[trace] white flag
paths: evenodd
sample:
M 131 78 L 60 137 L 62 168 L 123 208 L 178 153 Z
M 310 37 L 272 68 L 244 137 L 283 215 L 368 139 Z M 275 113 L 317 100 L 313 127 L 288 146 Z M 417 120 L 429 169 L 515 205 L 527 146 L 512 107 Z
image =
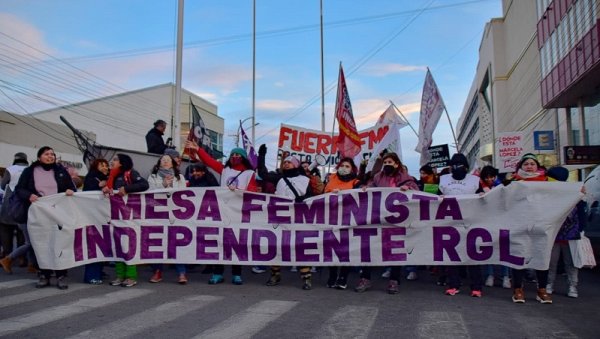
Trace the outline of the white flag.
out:
M 417 152 L 421 153 L 421 165 L 428 163 L 428 149 L 432 143 L 432 135 L 445 108 L 443 101 L 436 84 L 429 70 L 427 72 L 422 95 L 419 131 L 419 142 L 415 149 Z
M 366 171 L 371 171 L 379 154 L 386 148 L 389 152 L 395 152 L 401 160 L 402 158 L 401 143 L 399 130 L 409 124 L 400 117 L 396 110 L 394 105 L 390 104 L 388 108 L 382 113 L 375 125 L 375 128 L 386 126 L 389 126 L 389 130 L 386 134 L 376 146 L 367 164 Z

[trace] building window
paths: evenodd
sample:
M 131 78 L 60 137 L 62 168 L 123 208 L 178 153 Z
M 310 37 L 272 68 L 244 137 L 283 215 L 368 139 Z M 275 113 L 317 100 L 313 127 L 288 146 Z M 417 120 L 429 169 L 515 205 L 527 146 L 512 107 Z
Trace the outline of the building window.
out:
M 591 107 L 584 107 L 584 117 L 586 129 L 586 139 L 587 145 L 600 145 L 600 103 L 596 105 Z

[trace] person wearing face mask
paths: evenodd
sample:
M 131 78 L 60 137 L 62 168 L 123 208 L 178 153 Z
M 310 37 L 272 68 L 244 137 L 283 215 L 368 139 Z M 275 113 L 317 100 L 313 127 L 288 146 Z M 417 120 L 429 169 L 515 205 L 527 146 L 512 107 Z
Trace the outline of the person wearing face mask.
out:
M 445 174 L 440 177 L 439 189 L 441 194 L 445 196 L 451 196 L 471 194 L 475 194 L 479 189 L 479 177 L 468 173 L 469 169 L 469 164 L 467 159 L 462 153 L 455 153 L 452 157 L 449 163 L 450 167 L 450 174 Z M 482 275 L 481 266 L 476 265 L 472 265 L 467 267 L 471 282 L 471 297 L 482 297 Z M 461 283 L 459 273 L 459 266 L 447 266 L 446 268 L 448 285 L 444 294 L 451 296 L 458 294 Z
M 358 170 L 352 158 L 346 157 L 340 160 L 336 168 L 336 172 L 331 174 L 324 190 L 325 193 L 337 193 L 343 190 L 358 188 L 360 184 L 360 181 L 357 177 Z M 346 266 L 340 267 L 330 267 L 329 270 L 329 279 L 328 277 L 327 287 L 343 290 L 347 288 L 347 279 L 350 271 L 350 267 Z
M 402 191 L 413 190 L 418 191 L 419 189 L 413 177 L 403 170 L 403 165 L 397 154 L 393 153 L 386 153 L 382 158 L 382 166 L 381 171 L 374 175 L 374 176 L 363 189 L 364 191 L 369 187 L 397 187 Z M 391 268 L 387 291 L 390 295 L 399 293 L 398 285 L 400 281 L 401 267 L 397 266 Z M 366 291 L 372 286 L 371 281 L 371 267 L 363 267 L 359 282 L 354 290 L 360 293 Z
M 258 187 L 256 181 L 254 169 L 247 157 L 246 151 L 241 148 L 235 148 L 231 150 L 229 158 L 224 165 L 213 158 L 195 142 L 191 141 L 187 141 L 185 147 L 196 151 L 202 162 L 220 175 L 220 186 L 229 188 L 231 191 L 242 190 L 253 192 L 258 192 Z M 224 265 L 213 265 L 213 273 L 208 283 L 212 285 L 224 282 Z M 241 265 L 232 265 L 232 284 L 237 285 L 243 285 L 242 275 L 241 277 L 242 269 Z

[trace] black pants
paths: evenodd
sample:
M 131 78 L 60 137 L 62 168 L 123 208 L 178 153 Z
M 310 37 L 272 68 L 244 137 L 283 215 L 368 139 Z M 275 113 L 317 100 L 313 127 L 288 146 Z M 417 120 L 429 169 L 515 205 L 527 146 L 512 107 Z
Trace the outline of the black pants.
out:
M 470 286 L 471 290 L 481 291 L 482 287 L 482 270 L 481 266 L 477 265 L 470 265 L 466 266 L 469 276 L 471 282 Z M 448 287 L 453 288 L 459 289 L 461 284 L 460 275 L 460 266 L 446 266 L 447 279 Z
M 525 269 L 520 270 L 512 269 L 513 288 L 523 288 L 523 279 L 526 273 Z M 535 270 L 537 282 L 538 284 L 538 288 L 546 288 L 548 280 L 548 270 Z
M 402 268 L 401 266 L 392 266 L 391 269 L 390 276 L 389 280 L 395 280 L 399 282 L 400 282 L 400 280 Z M 371 273 L 372 267 L 362 267 L 360 277 L 366 279 L 371 280 Z
M 213 265 L 212 270 L 213 268 L 212 273 L 215 274 L 223 275 L 225 267 L 225 265 Z M 242 266 L 240 265 L 233 265 L 231 266 L 232 270 L 232 275 L 240 275 L 241 277 L 242 270 Z
M 52 273 L 54 271 L 57 279 L 63 277 L 65 277 L 67 274 L 67 270 L 53 270 L 41 269 L 40 271 L 42 272 L 39 274 L 49 280 Z

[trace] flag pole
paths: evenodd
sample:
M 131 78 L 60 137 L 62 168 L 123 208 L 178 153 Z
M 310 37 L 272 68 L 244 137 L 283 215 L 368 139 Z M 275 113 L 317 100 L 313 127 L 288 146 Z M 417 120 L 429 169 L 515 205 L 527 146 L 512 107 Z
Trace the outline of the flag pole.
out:
M 255 128 L 256 124 L 255 113 L 256 91 L 255 89 L 256 85 L 256 0 L 254 0 L 253 3 L 253 45 L 252 52 L 253 56 L 252 79 L 252 126 L 251 130 L 252 136 L 252 144 L 255 145 Z M 239 134 L 238 137 L 239 140 Z
M 333 142 L 334 138 L 334 134 L 337 117 L 338 105 L 338 100 L 340 81 L 342 65 L 342 64 L 341 60 L 339 64 L 338 79 L 338 88 L 336 96 L 336 100 L 334 113 L 332 131 L 331 133 L 332 147 L 331 149 L 333 150 L 334 143 Z M 331 163 L 333 161 L 329 161 L 328 168 L 328 173 L 330 173 Z M 333 154 L 330 155 L 333 156 Z
M 445 112 L 450 126 L 454 140 L 457 149 L 457 153 L 460 153 L 460 149 L 459 145 L 457 141 L 456 135 L 448 112 L 444 104 L 444 110 Z
M 321 61 L 321 127 L 323 132 L 325 132 L 325 117 L 324 86 L 324 55 L 323 22 L 323 0 L 321 0 L 320 3 L 320 41 L 321 57 L 320 55 Z
M 399 113 L 408 125 L 413 131 L 418 139 L 418 134 L 414 128 L 410 123 L 408 120 L 401 111 L 394 103 L 394 102 L 390 100 L 390 102 L 393 106 Z

